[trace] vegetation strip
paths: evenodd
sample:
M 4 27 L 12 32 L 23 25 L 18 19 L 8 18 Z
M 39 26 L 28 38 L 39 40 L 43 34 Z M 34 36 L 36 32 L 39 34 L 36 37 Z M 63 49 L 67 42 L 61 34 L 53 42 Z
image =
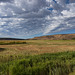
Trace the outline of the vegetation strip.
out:
M 25 56 L 25 57 L 20 59 L 20 58 L 13 60 L 14 59 L 7 61 L 9 62 L 3 62 L 5 63 L 1 62 L 3 63 L 0 62 L 1 63 L 0 66 L 0 75 L 69 75 L 69 73 L 73 72 L 73 71 L 75 67 L 75 52 L 63 52 L 59 53 L 55 53 L 53 54 L 49 53 L 38 55 L 29 56 Z
M 0 41 L 0 45 L 7 45 L 18 44 L 26 44 L 26 42 L 24 41 L 7 41 L 3 42 L 5 41 Z

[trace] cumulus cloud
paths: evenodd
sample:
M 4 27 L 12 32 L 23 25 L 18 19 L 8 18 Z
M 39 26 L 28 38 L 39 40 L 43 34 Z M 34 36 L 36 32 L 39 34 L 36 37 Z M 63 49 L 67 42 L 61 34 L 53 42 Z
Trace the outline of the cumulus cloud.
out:
M 62 30 L 73 29 L 75 28 L 75 8 L 74 10 L 75 6 L 75 1 L 73 0 L 0 0 L 0 33 L 1 33 L 0 35 L 5 36 L 23 36 L 21 37 L 26 36 L 28 36 L 42 33 L 43 34 L 48 34 L 53 32 L 57 32 Z
M 70 0 L 71 3 L 75 3 L 75 0 Z
M 0 0 L 0 2 L 13 2 L 13 0 Z

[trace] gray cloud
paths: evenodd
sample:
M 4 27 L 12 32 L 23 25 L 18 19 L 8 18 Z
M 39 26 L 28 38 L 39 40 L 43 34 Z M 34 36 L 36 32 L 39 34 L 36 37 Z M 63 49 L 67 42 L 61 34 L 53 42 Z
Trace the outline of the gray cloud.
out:
M 74 0 L 70 0 L 69 2 L 71 3 L 67 4 L 66 1 L 67 0 L 54 0 L 57 2 L 55 2 L 52 0 L 48 1 L 50 0 L 13 0 L 13 2 L 12 4 L 10 0 L 4 0 L 4 1 L 2 0 L 0 4 L 0 33 L 1 33 L 0 35 L 11 36 L 28 36 L 41 33 L 44 34 L 52 33 L 53 32 L 57 32 L 62 30 L 73 29 L 75 28 L 75 9 L 74 11 L 75 5 Z
M 75 3 L 75 0 L 70 0 L 71 3 Z
M 13 0 L 0 0 L 0 2 L 13 2 Z

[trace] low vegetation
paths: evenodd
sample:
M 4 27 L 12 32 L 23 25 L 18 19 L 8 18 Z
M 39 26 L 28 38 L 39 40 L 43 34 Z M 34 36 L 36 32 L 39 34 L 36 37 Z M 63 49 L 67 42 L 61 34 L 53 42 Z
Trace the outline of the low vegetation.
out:
M 6 45 L 17 44 L 26 44 L 26 42 L 24 41 L 14 41 L 16 40 L 8 41 L 2 41 L 4 40 L 0 41 L 0 45 Z
M 20 40 L 15 41 L 16 43 L 10 44 L 10 42 L 14 42 L 14 40 L 11 41 L 0 41 L 0 43 L 3 42 L 4 44 L 2 44 L 0 45 L 0 75 L 72 75 L 73 74 L 75 75 L 75 40 L 25 40 L 24 41 L 22 40 L 20 41 Z M 8 43 L 8 44 L 5 44 L 5 43 Z M 19 43 L 17 43 L 18 41 Z M 25 42 L 23 43 L 23 42 Z
M 75 69 L 75 52 L 62 52 L 60 53 L 49 54 L 49 53 L 44 54 L 31 56 L 27 56 L 21 59 L 17 59 L 9 61 L 5 63 L 0 64 L 0 75 L 69 75 L 69 73 L 73 72 Z

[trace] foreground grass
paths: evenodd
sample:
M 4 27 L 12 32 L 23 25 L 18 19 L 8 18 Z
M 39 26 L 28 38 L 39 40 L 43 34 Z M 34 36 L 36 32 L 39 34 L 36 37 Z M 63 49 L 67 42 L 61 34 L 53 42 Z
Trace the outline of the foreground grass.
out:
M 0 41 L 0 75 L 69 75 L 69 72 L 71 75 L 75 72 L 72 71 L 75 71 L 75 40 L 16 40 L 18 41 L 13 40 L 5 41 L 6 40 L 2 41 L 4 40 Z
M 75 75 L 75 71 L 69 74 L 70 75 Z
M 52 53 L 54 54 L 48 53 L 39 55 L 29 56 L 25 56 L 25 57 L 21 59 L 17 59 L 9 61 L 5 63 L 1 63 L 0 66 L 0 75 L 69 75 L 69 73 L 73 72 L 73 71 L 75 67 L 75 52 L 62 52 L 60 53 Z

